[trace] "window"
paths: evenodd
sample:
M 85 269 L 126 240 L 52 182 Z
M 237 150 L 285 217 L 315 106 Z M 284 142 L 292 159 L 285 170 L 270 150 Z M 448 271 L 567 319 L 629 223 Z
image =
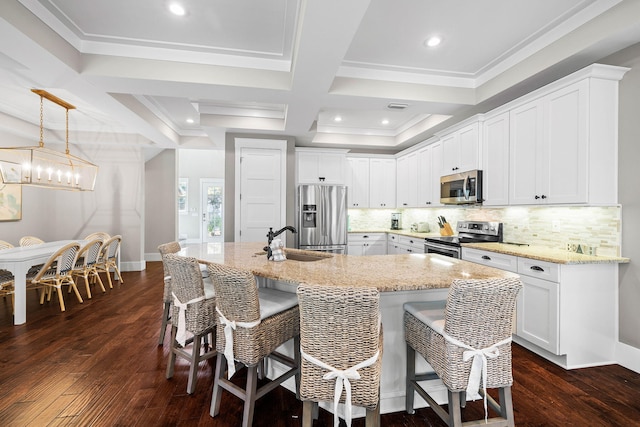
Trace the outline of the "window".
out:
M 178 210 L 180 214 L 188 214 L 188 178 L 179 178 L 178 189 Z

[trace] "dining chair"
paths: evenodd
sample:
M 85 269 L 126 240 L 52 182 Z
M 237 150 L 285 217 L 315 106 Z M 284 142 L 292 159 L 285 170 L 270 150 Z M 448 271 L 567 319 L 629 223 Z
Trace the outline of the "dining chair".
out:
M 30 246 L 43 243 L 45 242 L 41 239 L 33 236 L 25 236 L 19 239 L 19 245 L 22 247 L 26 246 Z
M 170 277 L 171 283 L 172 308 L 171 321 L 172 327 L 169 356 L 165 378 L 170 379 L 174 374 L 176 356 L 186 359 L 190 364 L 187 388 L 187 393 L 192 394 L 195 390 L 199 363 L 216 355 L 216 350 L 207 344 L 202 347 L 202 341 L 205 336 L 210 336 L 210 343 L 214 343 L 216 330 L 215 310 L 216 298 L 212 289 L 207 289 L 202 278 L 198 261 L 194 258 L 189 258 L 169 253 L 164 256 L 163 263 L 166 267 Z M 194 338 L 187 340 L 187 333 L 191 334 Z
M 122 235 L 115 235 L 104 242 L 95 266 L 98 273 L 102 272 L 106 273 L 110 289 L 112 288 L 111 269 L 116 273 L 117 277 L 121 284 L 124 283 L 118 267 L 118 260 L 122 238 Z
M 422 397 L 443 421 L 450 426 L 487 425 L 514 426 L 511 387 L 513 383 L 511 357 L 512 324 L 517 295 L 522 286 L 519 278 L 504 279 L 454 280 L 449 290 L 446 301 L 404 303 L 404 325 L 407 355 L 406 378 L 406 412 L 414 414 L 414 390 Z M 439 405 L 418 382 L 440 378 L 448 391 L 448 411 Z M 462 411 L 468 398 L 474 400 L 483 397 L 486 419 L 462 422 Z M 434 372 L 415 373 L 416 352 L 432 367 Z M 499 403 L 487 393 L 487 388 L 499 388 Z M 497 413 L 498 417 L 488 418 L 487 404 Z
M 383 338 L 380 314 L 380 299 L 378 289 L 367 287 L 341 287 L 310 284 L 299 284 L 297 291 L 300 313 L 301 375 L 300 384 L 300 398 L 303 402 L 302 427 L 311 427 L 318 412 L 318 401 L 332 402 L 334 414 L 334 425 L 338 426 L 339 420 L 338 402 L 345 403 L 344 419 L 347 426 L 351 426 L 351 407 L 354 405 L 366 408 L 365 426 L 380 426 L 380 381 L 382 366 Z
M 164 285 L 163 298 L 163 313 L 161 323 L 160 334 L 159 336 L 158 345 L 163 345 L 167 326 L 169 325 L 171 317 L 170 309 L 172 300 L 171 289 L 171 278 L 165 260 L 165 255 L 179 252 L 181 249 L 179 242 L 175 241 L 163 244 L 158 246 L 158 250 L 161 256 L 163 264 L 164 277 L 163 281 Z
M 255 278 L 251 272 L 224 265 L 209 263 L 209 275 L 214 285 L 216 296 L 217 328 L 216 346 L 218 351 L 210 411 L 211 417 L 216 417 L 220 411 L 223 390 L 227 390 L 244 401 L 242 427 L 250 427 L 253 421 L 255 401 L 292 376 L 296 376 L 296 390 L 299 384 L 299 312 L 296 294 L 277 290 L 257 287 Z M 257 388 L 258 369 L 266 358 L 274 359 L 287 368 L 286 372 L 261 387 Z M 230 380 L 236 371 L 236 362 L 247 367 L 246 386 L 243 388 Z M 275 350 L 290 339 L 294 340 L 294 359 L 288 357 Z
M 13 248 L 14 246 L 14 245 L 8 242 L 1 240 L 0 241 L 0 250 L 5 249 Z
M 52 291 L 57 290 L 61 311 L 65 312 L 65 307 L 62 289 L 63 286 L 69 286 L 74 292 L 79 302 L 83 304 L 83 300 L 79 293 L 75 283 L 71 274 L 80 246 L 78 243 L 72 242 L 62 247 L 49 257 L 34 277 L 27 277 L 27 289 L 43 289 L 47 292 L 40 292 L 40 304 L 44 304 L 45 294 L 50 301 Z
M 3 298 L 10 297 L 11 301 L 12 311 L 14 306 L 14 288 L 15 290 L 14 281 L 14 277 L 12 273 L 8 270 L 0 269 L 0 294 Z
M 108 233 L 104 232 L 95 232 L 85 236 L 83 240 L 88 241 L 90 241 L 96 239 L 100 239 L 101 241 L 105 241 L 109 239 L 111 237 Z
M 100 238 L 95 238 L 84 245 L 78 253 L 76 262 L 71 272 L 72 277 L 83 277 L 86 285 L 87 298 L 91 299 L 92 297 L 89 278 L 91 277 L 93 282 L 98 282 L 103 293 L 107 292 L 106 291 L 96 267 L 97 261 L 103 242 Z

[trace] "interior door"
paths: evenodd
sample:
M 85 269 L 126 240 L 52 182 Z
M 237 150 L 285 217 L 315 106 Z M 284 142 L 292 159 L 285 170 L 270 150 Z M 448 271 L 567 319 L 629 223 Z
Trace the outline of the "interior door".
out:
M 236 216 L 239 226 L 236 232 L 235 240 L 239 242 L 248 242 L 263 241 L 267 243 L 267 234 L 271 226 L 275 230 L 284 226 L 286 219 L 286 191 L 286 169 L 286 140 L 282 145 L 271 148 L 258 148 L 236 145 L 236 155 L 238 157 L 235 170 L 240 172 L 235 182 L 239 185 L 237 192 L 237 198 L 240 209 L 236 209 Z M 264 140 L 259 144 L 268 147 Z
M 224 180 L 218 179 L 201 179 L 201 199 L 202 227 L 201 232 L 202 242 L 224 242 L 224 221 L 223 216 L 224 208 L 223 204 L 224 200 Z

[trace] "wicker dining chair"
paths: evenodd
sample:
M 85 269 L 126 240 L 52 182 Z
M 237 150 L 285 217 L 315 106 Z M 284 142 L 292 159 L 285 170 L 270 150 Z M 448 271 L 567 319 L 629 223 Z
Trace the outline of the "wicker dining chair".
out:
M 42 239 L 32 236 L 25 236 L 19 239 L 19 246 L 23 247 L 26 246 L 31 246 L 33 245 L 45 243 Z
M 72 242 L 62 247 L 49 257 L 34 277 L 27 276 L 27 289 L 43 289 L 47 292 L 40 292 L 40 304 L 44 304 L 45 294 L 50 301 L 52 291 L 57 290 L 61 311 L 65 312 L 65 307 L 62 289 L 63 286 L 69 286 L 74 292 L 79 302 L 83 304 L 83 300 L 79 293 L 75 283 L 71 274 L 80 246 L 78 243 Z
M 210 411 L 212 418 L 219 414 L 222 394 L 222 390 L 227 390 L 244 401 L 242 427 L 252 426 L 255 401 L 292 376 L 296 376 L 296 389 L 299 384 L 299 314 L 296 294 L 277 290 L 257 287 L 255 278 L 252 273 L 231 267 L 217 264 L 209 264 L 210 277 L 213 282 L 216 294 L 217 328 L 217 347 L 218 351 Z M 258 369 L 268 357 L 277 361 L 288 368 L 286 372 L 259 388 L 257 387 Z M 230 381 L 236 369 L 236 362 L 247 367 L 247 376 L 246 385 L 244 389 Z M 275 351 L 277 347 L 292 339 L 294 343 L 294 359 Z
M 12 310 L 15 305 L 14 296 L 15 298 L 14 292 L 15 288 L 14 283 L 14 277 L 12 273 L 8 270 L 0 269 L 0 294 L 3 298 L 10 297 L 11 302 Z
M 0 250 L 5 249 L 13 248 L 14 246 L 14 245 L 8 242 L 1 240 L 0 241 Z
M 446 301 L 404 303 L 404 324 L 407 353 L 406 388 L 406 412 L 414 413 L 414 390 L 425 400 L 438 416 L 450 426 L 477 425 L 514 425 L 511 389 L 512 379 L 511 350 L 512 324 L 517 295 L 522 286 L 520 279 L 453 280 Z M 439 405 L 417 382 L 437 378 L 441 379 L 448 390 L 448 411 Z M 465 406 L 467 398 L 474 400 L 482 396 L 485 400 L 485 421 L 462 421 L 461 409 Z M 428 362 L 435 372 L 415 374 L 415 352 Z M 486 388 L 499 388 L 499 403 L 487 394 Z M 488 419 L 487 403 L 499 416 Z
M 319 400 L 333 402 L 335 426 L 338 422 L 338 401 L 346 403 L 344 418 L 348 427 L 351 425 L 351 405 L 366 407 L 366 417 L 365 422 L 367 427 L 380 425 L 380 380 L 382 365 L 383 339 L 380 314 L 379 293 L 376 288 L 364 287 L 341 287 L 306 284 L 299 284 L 297 293 L 300 311 L 301 372 L 300 397 L 303 402 L 303 427 L 311 427 L 313 417 L 317 416 Z M 346 371 L 357 372 L 357 375 L 348 375 Z M 345 391 L 340 393 L 344 381 Z
M 86 286 L 87 298 L 91 299 L 92 297 L 89 278 L 98 283 L 103 293 L 107 292 L 101 279 L 96 266 L 98 258 L 103 242 L 100 238 L 96 238 L 85 244 L 79 251 L 76 262 L 71 272 L 73 277 L 83 276 Z
M 85 237 L 84 238 L 83 240 L 88 241 L 94 240 L 95 239 L 99 239 L 104 242 L 112 237 L 107 233 L 105 232 L 93 232 L 95 233 L 91 233 Z
M 170 309 L 172 300 L 171 289 L 171 278 L 166 264 L 164 261 L 165 255 L 179 252 L 181 249 L 179 242 L 175 241 L 163 244 L 158 246 L 158 250 L 161 256 L 163 263 L 164 278 L 163 281 L 164 285 L 163 298 L 163 313 L 161 323 L 160 333 L 158 343 L 158 345 L 163 345 L 166 333 L 166 329 L 170 322 L 171 316 Z
M 120 272 L 118 268 L 118 259 L 120 251 L 122 236 L 120 235 L 116 235 L 103 242 L 103 244 L 96 266 L 98 273 L 103 272 L 106 274 L 110 288 L 113 288 L 111 276 L 111 269 L 113 269 L 117 276 L 121 284 L 124 283 Z
M 206 293 L 198 261 L 194 258 L 183 257 L 175 254 L 165 254 L 163 262 L 171 279 L 172 309 L 172 322 L 171 344 L 166 373 L 166 379 L 173 378 L 176 355 L 189 361 L 190 367 L 187 388 L 187 393 L 192 394 L 195 390 L 199 363 L 216 355 L 215 349 L 205 345 L 203 350 L 202 341 L 205 336 L 211 336 L 210 343 L 214 342 L 216 330 L 215 311 L 216 299 L 214 295 Z M 187 333 L 192 334 L 194 338 L 187 340 Z M 189 347 L 187 343 L 193 343 Z

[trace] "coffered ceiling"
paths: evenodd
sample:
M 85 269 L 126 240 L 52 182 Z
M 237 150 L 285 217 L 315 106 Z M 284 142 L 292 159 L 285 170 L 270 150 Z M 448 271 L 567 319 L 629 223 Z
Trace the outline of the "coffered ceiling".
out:
M 135 144 L 158 148 L 221 148 L 227 132 L 295 137 L 298 146 L 336 147 L 393 153 L 423 140 L 438 130 L 472 114 L 485 111 L 628 46 L 640 42 L 640 1 L 631 0 L 562 0 L 544 1 L 518 0 L 206 0 L 3 0 L 0 4 L 0 132 L 26 139 L 38 139 L 32 128 L 39 123 L 39 100 L 29 89 L 43 88 L 78 107 L 70 116 L 71 142 Z M 64 116 L 46 112 L 46 127 L 53 132 L 64 127 Z M 178 2 L 186 12 L 180 17 L 168 8 Z M 425 42 L 434 35 L 442 39 L 438 46 L 428 47 Z

